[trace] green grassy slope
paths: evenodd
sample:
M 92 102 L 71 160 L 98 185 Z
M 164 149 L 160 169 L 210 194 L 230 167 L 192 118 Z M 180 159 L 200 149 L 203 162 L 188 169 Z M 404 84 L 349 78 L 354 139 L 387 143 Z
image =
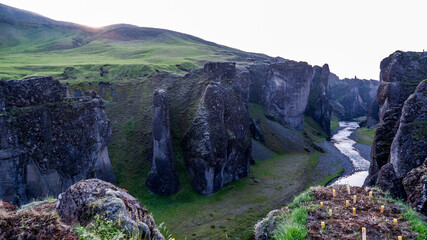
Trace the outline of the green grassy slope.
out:
M 224 61 L 231 60 L 244 64 L 250 57 L 267 58 L 260 54 L 252 54 L 220 45 L 189 35 L 162 29 L 146 28 L 123 24 L 109 26 L 101 28 L 90 28 L 69 23 L 58 22 L 32 13 L 13 8 L 0 4 L 0 65 L 0 79 L 22 78 L 31 76 L 52 75 L 60 79 L 66 67 L 76 67 L 81 72 L 74 79 L 85 81 L 98 79 L 95 75 L 99 76 L 98 68 L 107 64 L 114 64 L 120 67 L 127 65 L 145 65 L 149 68 L 154 70 L 175 72 L 179 73 L 185 70 L 201 67 L 206 61 Z M 106 80 L 116 80 L 126 78 L 126 74 L 122 75 L 116 75 L 112 78 L 102 78 Z M 95 66 L 93 69 L 82 66 Z

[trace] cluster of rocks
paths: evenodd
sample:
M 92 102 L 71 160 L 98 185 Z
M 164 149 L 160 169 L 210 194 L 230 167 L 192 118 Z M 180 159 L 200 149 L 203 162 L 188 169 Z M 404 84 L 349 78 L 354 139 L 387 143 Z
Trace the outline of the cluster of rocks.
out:
M 377 100 L 379 107 L 379 116 L 380 122 L 373 142 L 371 156 L 372 160 L 369 171 L 369 175 L 365 182 L 366 185 L 377 185 L 390 192 L 393 196 L 405 199 L 420 211 L 426 214 L 426 187 L 424 181 L 425 163 L 427 156 L 427 83 L 427 54 L 423 53 L 398 51 L 381 61 L 381 81 L 378 91 Z

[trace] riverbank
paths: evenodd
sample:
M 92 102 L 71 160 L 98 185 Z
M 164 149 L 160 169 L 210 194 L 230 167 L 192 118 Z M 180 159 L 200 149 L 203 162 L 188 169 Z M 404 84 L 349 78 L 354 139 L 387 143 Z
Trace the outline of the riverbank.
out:
M 330 153 L 322 157 L 327 161 L 325 162 L 331 161 L 331 158 L 338 159 L 344 170 L 342 174 L 337 178 L 331 181 L 328 185 L 337 184 L 337 183 L 344 184 L 343 182 L 347 182 L 351 184 L 360 186 L 363 182 L 369 166 L 371 146 L 369 145 L 358 143 L 355 141 L 358 139 L 355 133 L 360 129 L 356 122 L 340 122 L 340 126 L 332 131 L 332 135 L 331 142 L 327 143 L 323 143 L 325 149 Z

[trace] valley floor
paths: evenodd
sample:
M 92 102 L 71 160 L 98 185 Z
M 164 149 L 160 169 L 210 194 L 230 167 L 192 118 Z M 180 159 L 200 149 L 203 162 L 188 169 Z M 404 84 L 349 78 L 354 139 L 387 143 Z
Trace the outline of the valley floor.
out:
M 254 226 L 258 220 L 262 219 L 269 211 L 288 203 L 303 190 L 315 183 L 324 184 L 341 172 L 341 164 L 334 155 L 322 159 L 319 165 L 319 153 L 306 154 L 293 154 L 277 155 L 270 159 L 262 161 L 258 161 L 256 165 L 251 166 L 251 173 L 249 177 L 230 184 L 216 194 L 206 196 L 194 195 L 190 197 L 182 198 L 179 193 L 175 196 L 160 198 L 152 201 L 140 199 L 152 212 L 158 224 L 164 221 L 165 231 L 177 239 L 233 239 L 237 237 L 241 239 L 249 239 L 253 232 Z M 323 164 L 334 167 L 326 168 L 318 167 Z

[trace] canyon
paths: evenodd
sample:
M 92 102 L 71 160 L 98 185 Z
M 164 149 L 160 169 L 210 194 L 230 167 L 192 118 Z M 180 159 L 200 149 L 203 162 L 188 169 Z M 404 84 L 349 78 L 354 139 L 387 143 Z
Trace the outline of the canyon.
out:
M 137 27 L 123 24 L 94 29 L 70 23 L 60 22 L 0 4 L 0 28 L 12 41 L 1 41 L 0 47 L 4 52 L 4 59 L 12 60 L 0 66 L 0 200 L 20 206 L 53 196 L 60 219 L 69 225 L 76 222 L 84 226 L 92 225 L 98 216 L 118 224 L 124 220 L 122 231 L 129 235 L 133 232 L 143 239 L 164 239 L 166 231 L 156 224 L 148 211 L 154 211 L 155 218 L 165 222 L 178 237 L 190 239 L 213 239 L 226 236 L 248 238 L 252 236 L 254 223 L 272 209 L 290 202 L 294 196 L 312 185 L 327 184 L 342 173 L 349 174 L 357 170 L 333 145 L 333 135 L 344 128 L 337 123 L 366 117 L 359 125 L 376 130 L 372 147 L 369 174 L 364 184 L 370 187 L 376 186 L 407 203 L 421 213 L 426 215 L 427 103 L 427 53 L 395 51 L 381 62 L 380 81 L 354 78 L 339 79 L 333 72 L 333 65 L 313 66 L 306 62 L 246 52 L 213 43 L 189 35 L 167 30 Z M 38 208 L 53 205 L 42 200 Z M 20 58 L 27 60 L 26 64 L 16 63 Z M 350 123 L 353 130 L 357 128 L 356 123 Z M 36 43 L 37 48 L 27 48 Z M 42 36 L 51 36 L 48 41 Z

